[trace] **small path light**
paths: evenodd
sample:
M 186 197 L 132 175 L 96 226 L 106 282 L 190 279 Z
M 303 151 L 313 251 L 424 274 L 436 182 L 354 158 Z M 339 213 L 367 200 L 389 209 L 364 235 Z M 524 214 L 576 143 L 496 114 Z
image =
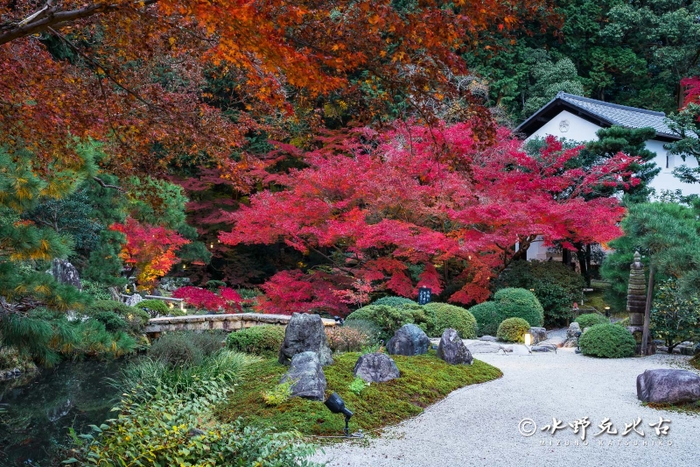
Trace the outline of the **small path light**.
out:
M 529 333 L 525 333 L 524 336 L 524 344 L 529 353 L 532 354 L 531 346 L 532 342 L 532 335 Z
M 606 317 L 610 317 L 610 308 L 611 307 L 607 306 L 605 308 L 605 315 Z
M 353 412 L 348 409 L 342 399 L 338 394 L 334 392 L 328 398 L 324 403 L 332 413 L 340 413 L 344 414 L 345 418 L 345 424 L 344 433 L 346 437 L 350 437 L 349 430 L 349 419 L 353 416 Z M 363 437 L 362 433 L 357 435 L 353 435 L 353 437 Z

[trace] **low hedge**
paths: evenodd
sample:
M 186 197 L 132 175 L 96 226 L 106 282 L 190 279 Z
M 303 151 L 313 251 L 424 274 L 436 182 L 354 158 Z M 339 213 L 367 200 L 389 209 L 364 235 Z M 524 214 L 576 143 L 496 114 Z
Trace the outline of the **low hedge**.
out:
M 619 358 L 630 357 L 635 354 L 636 342 L 633 336 L 626 328 L 612 324 L 598 324 L 591 327 L 579 337 L 579 346 L 583 355 L 605 358 Z
M 610 324 L 610 319 L 602 315 L 595 313 L 585 313 L 587 314 L 582 314 L 575 319 L 575 322 L 579 323 L 582 330 L 586 328 L 591 327 L 598 324 Z
M 497 338 L 506 342 L 524 342 L 524 335 L 529 332 L 531 326 L 529 324 L 525 319 L 515 317 L 506 319 L 499 325 L 497 332 Z
M 277 355 L 282 345 L 285 335 L 285 327 L 276 325 L 260 325 L 230 333 L 226 341 L 227 347 L 232 350 L 263 356 L 272 356 Z
M 435 317 L 435 324 L 431 326 L 429 334 L 434 337 L 440 337 L 445 329 L 451 328 L 456 330 L 461 338 L 466 339 L 472 339 L 476 337 L 477 329 L 477 322 L 474 316 L 467 309 L 446 303 L 432 302 L 424 305 L 425 309 L 431 311 Z
M 383 297 L 376 300 L 369 305 L 382 305 L 394 307 L 400 307 L 407 304 L 418 305 L 415 301 L 404 297 L 389 296 Z
M 379 338 L 387 342 L 399 328 L 406 324 L 415 324 L 421 327 L 427 334 L 435 324 L 435 316 L 433 311 L 416 304 L 405 304 L 399 307 L 395 307 L 384 305 L 369 305 L 361 308 L 348 315 L 346 322 L 350 323 L 356 320 L 368 321 L 374 324 L 379 330 Z

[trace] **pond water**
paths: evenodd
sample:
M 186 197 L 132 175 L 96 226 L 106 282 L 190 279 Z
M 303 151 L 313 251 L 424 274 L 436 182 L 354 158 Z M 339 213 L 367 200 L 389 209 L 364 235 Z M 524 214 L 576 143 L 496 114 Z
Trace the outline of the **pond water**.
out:
M 87 361 L 83 362 L 65 362 L 52 369 L 43 369 L 39 375 L 27 382 L 17 381 L 0 382 L 0 406 L 5 412 L 0 414 L 0 466 L 5 467 L 25 466 L 44 467 L 59 465 L 65 454 L 63 448 L 70 445 L 69 428 L 74 428 L 77 433 L 89 432 L 88 424 L 100 424 L 110 417 L 110 410 L 116 403 L 119 395 L 117 390 L 108 384 L 108 378 L 115 378 L 126 362 L 121 360 L 108 362 Z

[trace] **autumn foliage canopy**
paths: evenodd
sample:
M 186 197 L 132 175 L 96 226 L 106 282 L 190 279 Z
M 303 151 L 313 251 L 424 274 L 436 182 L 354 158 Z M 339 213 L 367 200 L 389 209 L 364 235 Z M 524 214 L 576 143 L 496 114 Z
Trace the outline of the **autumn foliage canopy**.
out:
M 280 272 L 262 287 L 267 293 L 260 306 L 271 313 L 322 309 L 347 313 L 347 305 L 366 302 L 371 292 L 381 291 L 413 298 L 421 286 L 430 287 L 434 293 L 441 293 L 447 278 L 462 285 L 450 293 L 449 301 L 467 304 L 485 300 L 489 294 L 489 281 L 516 256 L 516 244 L 523 250 L 540 234 L 548 245 L 556 241 L 570 248 L 572 242 L 606 242 L 621 234 L 617 225 L 625 212 L 616 198 L 585 197 L 599 185 L 622 186 L 638 183 L 629 168 L 636 160 L 621 154 L 590 170 L 569 167 L 581 148 L 566 150 L 553 138 L 536 158 L 523 153 L 520 142 L 505 129 L 500 129 L 493 144 L 483 145 L 469 123 L 428 125 L 398 125 L 384 133 L 365 128 L 340 137 L 325 138 L 318 150 L 303 152 L 288 146 L 281 148 L 303 161 L 306 167 L 279 174 L 262 174 L 262 181 L 275 188 L 252 195 L 250 204 L 229 215 L 234 229 L 219 236 L 225 244 L 273 244 L 279 241 L 304 254 L 324 258 L 323 266 Z

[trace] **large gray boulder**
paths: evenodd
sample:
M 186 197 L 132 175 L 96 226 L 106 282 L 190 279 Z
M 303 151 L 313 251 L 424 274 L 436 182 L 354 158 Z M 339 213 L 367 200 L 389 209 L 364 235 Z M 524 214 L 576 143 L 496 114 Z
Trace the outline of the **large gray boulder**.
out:
M 283 376 L 280 383 L 292 380 L 291 391 L 291 397 L 300 397 L 312 400 L 321 401 L 325 400 L 325 392 L 327 383 L 319 357 L 317 353 L 312 351 L 307 351 L 296 354 L 292 359 L 289 371 Z
M 70 262 L 62 259 L 53 259 L 51 265 L 50 273 L 57 282 L 74 286 L 80 290 L 83 290 L 78 271 Z
M 700 400 L 700 376 L 692 372 L 686 370 L 668 369 L 655 369 L 653 370 L 647 370 L 637 377 L 637 398 L 644 402 L 661 403 L 668 403 L 672 404 L 686 402 L 692 402 Z
M 450 364 L 472 364 L 473 360 L 471 353 L 467 348 L 455 329 L 447 328 L 443 333 L 438 346 L 437 352 L 437 356 L 441 359 Z
M 293 357 L 297 354 L 308 351 L 312 351 L 317 353 L 322 366 L 334 363 L 333 361 L 330 348 L 328 344 L 323 322 L 320 316 L 316 314 L 312 314 L 294 313 L 291 318 L 286 328 L 284 340 L 279 353 L 279 363 L 286 365 L 290 363 Z
M 392 358 L 385 354 L 381 353 L 370 353 L 359 356 L 353 371 L 354 376 L 362 379 L 367 382 L 386 382 L 400 377 L 400 372 Z
M 386 347 L 389 354 L 411 356 L 427 353 L 430 344 L 430 340 L 423 330 L 414 324 L 406 324 L 396 331 L 394 335 L 388 342 Z

